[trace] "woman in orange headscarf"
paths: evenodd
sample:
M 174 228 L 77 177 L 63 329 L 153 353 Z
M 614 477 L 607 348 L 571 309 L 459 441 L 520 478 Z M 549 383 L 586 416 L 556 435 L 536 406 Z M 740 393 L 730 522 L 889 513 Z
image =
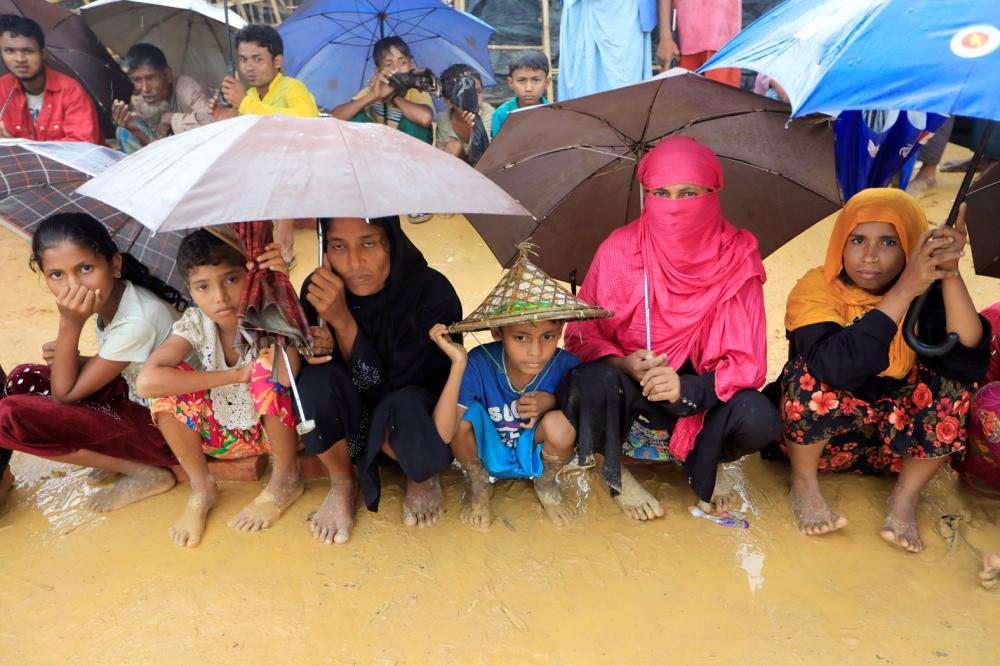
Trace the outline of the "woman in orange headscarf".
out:
M 894 189 L 868 189 L 854 196 L 839 213 L 823 266 L 807 272 L 789 295 L 785 323 L 791 346 L 791 357 L 781 379 L 785 445 L 792 464 L 792 501 L 801 532 L 812 536 L 842 528 L 847 521 L 831 512 L 820 490 L 816 471 L 899 474 L 881 533 L 886 540 L 914 553 L 924 549 L 915 522 L 920 491 L 952 454 L 962 451 L 966 440 L 965 422 L 973 383 L 984 375 L 989 361 L 989 323 L 977 314 L 958 268 L 966 237 L 963 211 L 955 228 L 943 227 L 929 230 L 925 214 L 913 197 Z M 949 354 L 936 358 L 919 356 L 904 341 L 900 325 L 913 299 L 931 287 L 931 292 L 918 324 L 919 338 L 926 343 L 938 343 L 951 331 L 959 335 L 959 342 Z

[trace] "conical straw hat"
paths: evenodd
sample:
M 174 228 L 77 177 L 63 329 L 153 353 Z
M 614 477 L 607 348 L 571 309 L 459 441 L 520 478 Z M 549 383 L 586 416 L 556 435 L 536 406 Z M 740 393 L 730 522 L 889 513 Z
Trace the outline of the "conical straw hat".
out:
M 526 242 L 519 245 L 520 255 L 517 261 L 503 276 L 500 281 L 481 305 L 463 321 L 449 326 L 448 330 L 452 333 L 475 331 L 533 321 L 598 319 L 612 316 L 612 312 L 589 305 L 572 294 L 530 261 L 528 255 L 531 245 Z

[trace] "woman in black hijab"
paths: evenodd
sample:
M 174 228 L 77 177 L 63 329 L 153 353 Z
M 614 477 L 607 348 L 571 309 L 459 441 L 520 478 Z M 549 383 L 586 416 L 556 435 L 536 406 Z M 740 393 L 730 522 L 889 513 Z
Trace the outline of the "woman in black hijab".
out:
M 403 514 L 405 524 L 427 526 L 439 517 L 443 495 L 436 476 L 451 464 L 451 452 L 438 435 L 431 413 L 449 373 L 449 361 L 429 338 L 428 332 L 434 324 L 461 320 L 461 303 L 452 285 L 442 274 L 430 268 L 421 253 L 403 233 L 397 216 L 367 220 L 359 218 L 336 218 L 326 221 L 326 265 L 316 270 L 303 285 L 302 302 L 311 322 L 324 324 L 313 329 L 317 339 L 316 353 L 298 380 L 306 413 L 318 426 L 303 438 L 306 451 L 317 455 L 330 473 L 331 491 L 312 521 L 315 538 L 328 543 L 346 543 L 352 527 L 357 485 L 352 462 L 357 466 L 366 506 L 375 512 L 380 500 L 379 464 L 391 458 L 398 462 L 408 480 Z

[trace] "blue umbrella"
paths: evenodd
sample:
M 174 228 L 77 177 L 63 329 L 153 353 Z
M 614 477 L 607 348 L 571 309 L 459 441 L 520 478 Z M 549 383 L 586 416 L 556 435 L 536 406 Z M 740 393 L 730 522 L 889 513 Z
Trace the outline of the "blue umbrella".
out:
M 284 68 L 288 74 L 302 80 L 312 91 L 320 105 L 329 109 L 350 100 L 373 77 L 372 46 L 381 38 L 394 35 L 403 38 L 410 47 L 417 65 L 428 68 L 438 74 L 450 65 L 461 63 L 474 67 L 482 76 L 484 85 L 495 85 L 487 44 L 495 29 L 476 17 L 449 7 L 440 0 L 306 0 L 278 29 L 285 43 Z
M 966 115 L 1000 122 L 1000 0 L 787 0 L 742 31 L 715 54 L 700 71 L 723 67 L 744 67 L 761 72 L 778 81 L 787 91 L 795 116 L 818 112 L 835 114 L 843 110 L 909 110 L 950 115 Z M 922 355 L 943 355 L 957 343 L 958 336 L 950 333 L 948 342 L 935 347 L 922 344 L 915 336 L 916 320 L 927 294 L 916 299 L 905 321 L 906 341 Z M 953 225 L 989 139 L 991 126 L 984 132 L 946 224 Z
M 702 71 L 722 67 L 742 67 L 764 73 L 778 81 L 789 95 L 794 116 L 851 109 L 915 110 L 948 115 L 964 115 L 1000 121 L 1000 0 L 787 0 L 746 28 L 723 47 L 702 67 Z

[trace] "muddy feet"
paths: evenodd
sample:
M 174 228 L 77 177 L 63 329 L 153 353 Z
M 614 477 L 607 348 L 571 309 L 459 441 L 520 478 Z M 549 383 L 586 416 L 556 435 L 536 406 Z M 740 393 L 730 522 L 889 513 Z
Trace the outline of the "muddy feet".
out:
M 709 513 L 720 515 L 728 511 L 739 511 L 743 505 L 743 499 L 738 490 L 738 486 L 742 480 L 742 472 L 736 463 L 723 463 L 718 465 L 716 482 L 712 497 L 708 507 L 703 506 L 704 502 L 698 502 L 701 509 Z
M 353 518 L 355 512 L 357 497 L 357 482 L 352 481 L 331 481 L 330 490 L 322 505 L 312 519 L 312 533 L 316 539 L 328 545 L 345 543 L 349 540 L 354 524 Z
M 912 553 L 919 553 L 925 548 L 918 531 L 917 524 L 917 507 L 919 500 L 919 493 L 912 496 L 896 495 L 895 493 L 888 499 L 887 516 L 879 535 L 888 542 Z
M 90 496 L 84 503 L 85 507 L 97 512 L 107 512 L 116 510 L 135 502 L 169 491 L 176 485 L 176 480 L 170 471 L 162 468 L 144 466 L 137 469 L 134 473 L 122 476 L 106 487 Z
M 119 473 L 109 470 L 98 468 L 93 468 L 86 474 L 86 482 L 92 486 L 101 486 L 116 479 L 120 476 Z
M 186 504 L 181 517 L 169 528 L 168 533 L 172 543 L 180 547 L 197 547 L 200 543 L 205 529 L 208 513 L 215 505 L 219 497 L 219 491 L 213 479 L 210 485 L 203 489 L 199 490 L 192 489 L 192 493 Z
M 996 589 L 1000 588 L 1000 553 L 996 552 L 991 552 L 984 555 L 983 565 L 983 569 L 979 574 L 982 586 L 988 589 Z
M 534 479 L 533 483 L 536 494 L 549 519 L 558 527 L 564 527 L 572 520 L 576 513 L 574 507 L 567 501 L 556 483 L 554 476 L 548 479 L 544 476 Z
M 479 530 L 488 529 L 492 522 L 491 500 L 493 493 L 493 486 L 490 482 L 489 474 L 478 460 L 474 460 L 462 466 L 468 486 L 461 500 L 460 521 L 468 527 Z
M 403 521 L 405 525 L 427 527 L 437 521 L 440 516 L 443 502 L 443 493 L 438 478 L 434 476 L 426 481 L 418 483 L 408 479 L 406 492 L 403 505 Z
M 793 476 L 790 494 L 792 508 L 798 523 L 798 529 L 802 534 L 813 536 L 826 534 L 842 528 L 848 523 L 847 519 L 836 515 L 830 509 L 820 490 L 818 479 L 814 477 L 807 479 Z
M 233 518 L 228 523 L 229 527 L 246 532 L 258 531 L 270 527 L 277 521 L 281 514 L 304 493 L 304 484 L 297 472 L 285 478 L 278 478 L 272 477 L 268 484 L 252 502 L 248 504 Z
M 621 471 L 622 492 L 613 499 L 627 516 L 633 519 L 642 521 L 655 519 L 664 515 L 664 511 L 658 500 L 640 485 L 628 469 L 623 464 Z

